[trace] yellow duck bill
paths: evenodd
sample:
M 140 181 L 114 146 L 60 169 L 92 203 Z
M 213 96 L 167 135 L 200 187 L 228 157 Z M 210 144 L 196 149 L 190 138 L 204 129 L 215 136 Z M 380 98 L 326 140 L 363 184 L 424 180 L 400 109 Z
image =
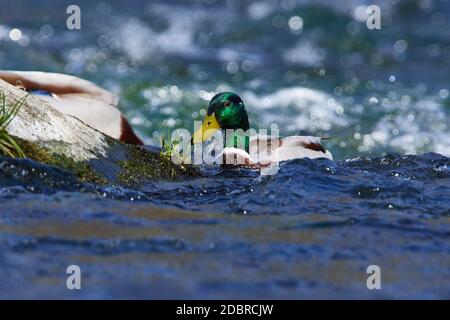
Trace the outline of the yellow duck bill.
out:
M 206 140 L 215 134 L 215 133 L 219 128 L 220 130 L 220 126 L 216 118 L 214 113 L 210 114 L 212 115 L 207 115 L 204 120 L 201 127 L 199 129 L 195 131 L 193 136 L 192 141 L 195 144 Z

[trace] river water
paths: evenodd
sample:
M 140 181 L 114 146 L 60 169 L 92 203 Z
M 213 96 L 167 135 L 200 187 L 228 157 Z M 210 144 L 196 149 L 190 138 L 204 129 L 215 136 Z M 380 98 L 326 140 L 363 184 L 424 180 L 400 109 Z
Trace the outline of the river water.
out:
M 37 70 L 70 73 L 93 81 L 121 96 L 119 106 L 146 143 L 156 145 L 158 136 L 176 128 L 193 129 L 193 121 L 202 119 L 212 94 L 226 90 L 237 92 L 245 102 L 252 128 L 265 128 L 276 122 L 283 136 L 305 132 L 333 138 L 325 142 L 336 161 L 300 159 L 281 163 L 278 175 L 262 177 L 248 170 L 205 169 L 205 177 L 174 182 L 149 181 L 133 189 L 117 185 L 99 186 L 81 183 L 67 172 L 28 160 L 16 160 L 0 157 L 0 298 L 450 298 L 450 146 L 449 131 L 450 3 L 445 1 L 381 1 L 382 30 L 368 30 L 362 17 L 366 1 L 153 1 L 145 4 L 140 1 L 79 2 L 82 14 L 82 28 L 78 31 L 66 30 L 66 1 L 30 1 L 20 0 L 3 4 L 0 14 L 0 65 L 2 69 Z M 82 269 L 82 291 L 66 289 L 66 268 L 73 263 Z M 367 290 L 367 266 L 380 266 L 382 290 Z M 10 32 L 14 28 L 21 30 L 20 39 L 11 40 Z

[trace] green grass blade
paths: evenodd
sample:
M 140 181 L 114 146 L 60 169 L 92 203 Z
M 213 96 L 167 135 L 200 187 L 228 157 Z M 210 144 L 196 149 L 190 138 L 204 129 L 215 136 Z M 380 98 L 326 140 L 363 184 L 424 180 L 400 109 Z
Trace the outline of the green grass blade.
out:
M 0 153 L 1 153 L 6 156 L 13 157 L 14 157 L 14 154 L 10 151 L 11 150 L 2 144 L 4 143 L 0 141 Z
M 24 158 L 25 158 L 25 155 L 21 148 L 11 136 L 7 135 L 6 134 L 5 138 L 9 143 L 11 147 L 12 151 L 13 150 L 17 157 Z
M 11 107 L 4 113 L 5 117 L 4 122 L 0 124 L 0 129 L 5 128 L 8 126 L 17 114 L 21 107 L 25 102 L 25 101 L 28 96 L 29 95 L 25 95 L 25 96 L 15 101 Z
M 4 92 L 0 90 L 0 153 L 7 156 L 14 157 L 26 157 L 24 152 L 14 139 L 6 130 L 8 126 L 15 117 L 19 111 L 21 107 L 25 104 L 28 95 L 23 96 L 22 98 L 18 99 L 11 103 L 8 103 Z

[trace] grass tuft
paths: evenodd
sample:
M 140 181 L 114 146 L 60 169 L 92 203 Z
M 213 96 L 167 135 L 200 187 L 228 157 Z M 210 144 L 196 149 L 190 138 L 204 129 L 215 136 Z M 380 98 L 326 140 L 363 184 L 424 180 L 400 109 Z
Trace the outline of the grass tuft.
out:
M 161 144 L 160 157 L 163 158 L 170 160 L 172 155 L 175 151 L 176 146 L 180 143 L 176 140 L 172 142 L 171 137 L 169 132 L 167 132 L 166 135 L 162 135 L 158 138 Z
M 14 158 L 19 157 L 24 158 L 25 155 L 21 148 L 12 136 L 8 132 L 6 129 L 11 122 L 17 114 L 20 109 L 25 102 L 27 95 L 11 103 L 7 101 L 5 93 L 2 91 L 0 91 L 0 154 Z

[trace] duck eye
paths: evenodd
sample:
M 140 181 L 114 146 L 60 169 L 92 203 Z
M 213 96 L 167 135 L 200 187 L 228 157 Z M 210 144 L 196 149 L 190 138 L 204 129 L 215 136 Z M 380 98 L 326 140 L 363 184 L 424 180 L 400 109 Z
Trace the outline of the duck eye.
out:
M 224 103 L 225 107 L 229 107 L 231 104 L 231 102 L 229 101 L 225 101 Z

